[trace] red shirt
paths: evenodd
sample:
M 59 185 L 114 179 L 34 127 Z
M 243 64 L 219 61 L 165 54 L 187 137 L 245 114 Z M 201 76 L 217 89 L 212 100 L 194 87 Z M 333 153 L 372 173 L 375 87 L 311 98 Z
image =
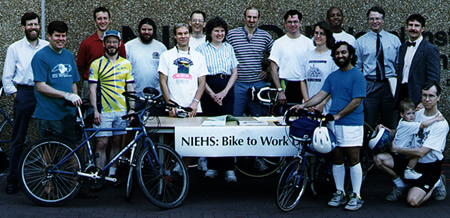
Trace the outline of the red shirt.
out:
M 77 65 L 78 71 L 81 76 L 84 80 L 88 80 L 89 76 L 89 69 L 92 62 L 97 59 L 103 56 L 105 53 L 103 42 L 98 35 L 96 31 L 94 34 L 83 40 L 78 51 L 77 58 Z M 126 58 L 126 54 L 125 47 L 122 40 L 119 50 L 119 56 Z

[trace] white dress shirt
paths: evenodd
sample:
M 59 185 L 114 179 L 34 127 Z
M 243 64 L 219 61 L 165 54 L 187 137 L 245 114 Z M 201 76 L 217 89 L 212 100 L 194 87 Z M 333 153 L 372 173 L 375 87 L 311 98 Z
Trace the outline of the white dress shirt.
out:
M 404 84 L 408 83 L 409 75 L 409 73 L 413 58 L 423 38 L 421 35 L 415 42 L 416 43 L 415 46 L 408 46 L 405 54 L 404 61 L 403 73 L 402 82 L 400 83 Z

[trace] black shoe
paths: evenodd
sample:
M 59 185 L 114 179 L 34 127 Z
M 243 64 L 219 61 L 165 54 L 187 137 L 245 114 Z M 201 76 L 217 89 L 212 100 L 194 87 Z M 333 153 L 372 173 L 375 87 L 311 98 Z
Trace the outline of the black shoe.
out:
M 17 193 L 18 189 L 18 188 L 17 184 L 12 183 L 8 183 L 5 189 L 5 193 L 8 194 L 13 194 Z

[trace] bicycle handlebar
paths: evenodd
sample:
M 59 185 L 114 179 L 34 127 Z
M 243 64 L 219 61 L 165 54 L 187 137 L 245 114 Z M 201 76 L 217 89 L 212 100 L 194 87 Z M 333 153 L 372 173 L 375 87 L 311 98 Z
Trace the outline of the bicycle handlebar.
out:
M 312 119 L 319 119 L 325 122 L 333 121 L 334 119 L 334 115 L 330 114 L 323 115 L 320 111 L 316 110 L 313 111 L 315 112 L 311 112 L 305 109 L 296 111 L 291 109 L 291 110 L 286 111 L 285 116 L 284 114 L 284 119 L 287 125 L 289 125 L 293 122 L 291 120 L 290 122 L 290 117 L 296 115 L 302 117 L 300 116 L 305 116 Z

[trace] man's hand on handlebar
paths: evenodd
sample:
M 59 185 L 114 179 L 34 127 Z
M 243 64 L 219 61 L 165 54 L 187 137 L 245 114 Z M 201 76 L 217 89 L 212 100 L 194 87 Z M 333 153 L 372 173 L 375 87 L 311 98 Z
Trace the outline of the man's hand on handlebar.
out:
M 288 110 L 295 110 L 293 111 L 298 112 L 299 110 L 303 110 L 305 107 L 305 105 L 303 104 L 298 104 L 293 106 Z

